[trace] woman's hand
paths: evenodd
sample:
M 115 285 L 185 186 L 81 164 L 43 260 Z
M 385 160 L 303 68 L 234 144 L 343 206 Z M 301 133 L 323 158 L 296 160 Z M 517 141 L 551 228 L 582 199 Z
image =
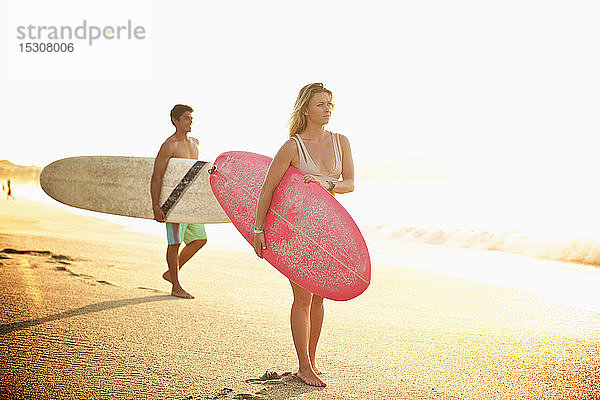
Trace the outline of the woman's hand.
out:
M 260 233 L 254 233 L 254 250 L 258 257 L 263 258 L 262 254 L 262 250 L 267 248 L 266 247 L 266 243 L 264 231 Z
M 324 179 L 320 177 L 316 177 L 312 175 L 304 175 L 303 179 L 305 183 L 314 182 L 318 183 L 319 184 L 324 188 L 329 191 L 330 189 L 330 184 Z

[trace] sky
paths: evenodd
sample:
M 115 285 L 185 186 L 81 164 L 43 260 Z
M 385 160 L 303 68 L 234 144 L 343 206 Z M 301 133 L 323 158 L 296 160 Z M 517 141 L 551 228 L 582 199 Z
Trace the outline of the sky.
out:
M 371 1 L 367 2 L 319 1 L 135 1 L 13 0 L 0 4 L 2 62 L 0 66 L 0 111 L 2 135 L 0 157 L 21 164 L 43 166 L 59 158 L 82 155 L 154 156 L 163 140 L 174 131 L 168 113 L 175 103 L 189 104 L 195 109 L 192 136 L 200 138 L 200 158 L 210 161 L 226 150 L 248 150 L 272 156 L 287 138 L 286 123 L 300 87 L 311 82 L 322 82 L 333 91 L 336 107 L 328 129 L 347 135 L 352 146 L 357 172 L 376 169 L 380 177 L 393 179 L 401 166 L 427 174 L 431 168 L 439 172 L 455 171 L 479 179 L 527 178 L 591 184 L 596 177 L 596 136 L 600 131 L 600 51 L 600 8 L 595 1 Z M 19 37 L 19 26 L 80 26 L 84 23 L 101 28 L 131 25 L 143 28 L 143 39 L 85 39 L 43 40 L 54 43 L 74 43 L 74 52 L 23 53 L 20 46 L 40 40 Z

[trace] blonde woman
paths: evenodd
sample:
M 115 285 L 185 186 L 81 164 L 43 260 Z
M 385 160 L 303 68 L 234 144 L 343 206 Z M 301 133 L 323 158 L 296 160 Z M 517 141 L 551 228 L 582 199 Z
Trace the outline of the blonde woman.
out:
M 354 168 L 350 145 L 347 137 L 325 130 L 325 126 L 329 121 L 333 107 L 332 93 L 320 83 L 313 83 L 303 87 L 299 93 L 289 123 L 290 139 L 285 142 L 273 159 L 264 182 L 257 205 L 254 241 L 254 249 L 258 256 L 262 258 L 262 250 L 266 248 L 265 233 L 262 228 L 268 210 L 272 200 L 273 193 L 289 166 L 294 166 L 304 173 L 304 183 L 309 184 L 319 184 L 332 193 L 347 193 L 354 190 Z M 308 385 L 322 387 L 327 385 L 319 378 L 320 373 L 316 361 L 316 351 L 324 318 L 323 298 L 314 294 L 290 281 L 294 298 L 291 310 L 290 320 L 292 335 L 298 358 L 299 366 L 296 376 Z

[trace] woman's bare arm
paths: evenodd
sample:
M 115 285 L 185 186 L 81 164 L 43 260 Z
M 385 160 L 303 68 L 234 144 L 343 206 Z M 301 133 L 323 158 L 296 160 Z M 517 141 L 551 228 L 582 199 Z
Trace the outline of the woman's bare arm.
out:
M 282 146 L 274 158 L 269 168 L 259 196 L 256 213 L 255 228 L 262 228 L 264 221 L 272 200 L 273 193 L 291 164 L 296 152 L 296 145 L 291 138 Z M 254 249 L 257 255 L 262 258 L 262 249 L 266 249 L 266 245 L 264 233 L 255 234 L 254 243 Z
M 335 183 L 334 193 L 348 193 L 353 191 L 355 186 L 354 179 L 354 166 L 352 154 L 350 144 L 348 139 L 344 135 L 340 135 L 340 142 L 342 149 L 342 180 L 333 183 Z

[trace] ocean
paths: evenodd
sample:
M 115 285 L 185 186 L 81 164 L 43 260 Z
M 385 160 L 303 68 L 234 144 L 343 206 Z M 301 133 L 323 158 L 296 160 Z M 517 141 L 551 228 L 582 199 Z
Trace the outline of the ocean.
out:
M 600 266 L 600 215 L 597 211 L 598 198 L 591 187 L 582 186 L 522 181 L 518 182 L 446 181 L 411 181 L 407 182 L 368 182 L 358 185 L 356 192 L 338 196 L 339 200 L 355 218 L 365 236 L 373 240 L 397 240 L 519 254 L 535 257 Z
M 336 196 L 356 221 L 368 242 L 386 242 L 403 241 L 504 252 L 548 259 L 600 266 L 600 215 L 597 211 L 598 198 L 591 189 L 586 193 L 585 187 L 571 188 L 524 182 L 500 183 L 453 181 L 393 181 L 389 182 L 359 182 L 354 192 Z M 164 226 L 153 221 L 109 215 L 66 207 L 70 211 L 103 218 L 137 231 L 163 236 Z M 220 246 L 240 248 L 247 246 L 231 225 L 209 225 L 208 230 L 213 233 L 211 241 Z M 17 185 L 14 193 L 65 207 L 48 197 L 37 185 Z

